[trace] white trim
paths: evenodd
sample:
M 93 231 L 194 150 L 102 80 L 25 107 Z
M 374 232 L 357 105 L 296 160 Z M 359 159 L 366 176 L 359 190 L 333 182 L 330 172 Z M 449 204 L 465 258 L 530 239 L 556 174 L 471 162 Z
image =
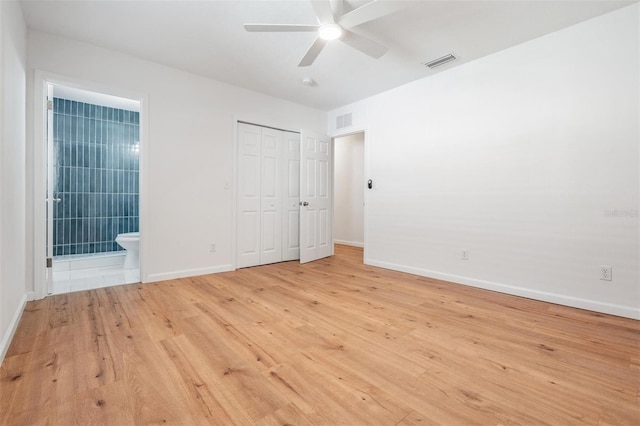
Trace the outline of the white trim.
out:
M 232 207 L 231 216 L 232 220 L 231 229 L 231 264 L 233 270 L 237 269 L 237 220 L 237 205 L 238 191 L 237 187 L 238 183 L 238 147 L 239 143 L 238 140 L 239 136 L 238 127 L 239 118 L 234 116 L 233 119 L 233 135 L 232 158 L 231 165 L 232 163 L 232 178 L 231 189 Z
M 8 350 L 16 331 L 27 302 L 27 300 L 30 300 L 29 293 L 25 293 L 22 297 L 19 304 L 5 333 L 0 342 L 0 365 L 4 360 L 5 356 Z
M 212 274 L 234 271 L 235 269 L 233 265 L 221 265 L 219 266 L 193 269 L 154 274 L 149 274 L 147 282 L 153 282 L 177 279 Z
M 148 281 L 148 275 L 147 270 L 148 259 L 146 247 L 146 241 L 148 241 L 148 237 L 145 230 L 147 213 L 149 211 L 148 202 L 149 187 L 148 187 L 150 164 L 149 158 L 151 147 L 149 122 L 150 124 L 149 103 L 149 98 L 147 93 L 143 93 L 137 97 L 140 103 L 139 126 L 139 139 L 140 143 L 139 158 L 139 233 L 140 237 L 139 256 L 139 261 L 140 281 L 144 283 Z
M 613 315 L 640 320 L 640 310 L 634 307 L 605 303 L 594 300 L 578 298 L 555 293 L 544 292 L 515 286 L 451 274 L 371 259 L 365 258 L 364 264 L 404 272 L 426 277 L 479 288 L 556 304 L 593 311 Z
M 145 239 L 144 227 L 148 201 L 147 196 L 149 145 L 149 99 L 147 93 L 135 92 L 93 82 L 85 81 L 41 70 L 34 70 L 33 100 L 33 124 L 34 128 L 33 139 L 33 176 L 33 207 L 34 211 L 33 220 L 33 263 L 34 285 L 34 299 L 41 299 L 47 296 L 47 286 L 46 271 L 44 267 L 46 255 L 41 248 L 45 247 L 46 221 L 45 203 L 41 202 L 46 198 L 46 149 L 44 149 L 46 118 L 46 88 L 47 84 L 59 85 L 135 100 L 140 103 L 140 152 L 139 212 L 140 242 L 140 275 L 142 283 L 148 281 L 148 277 L 145 273 L 147 261 L 145 254 Z
M 46 270 L 43 266 L 46 258 L 46 206 L 43 202 L 46 198 L 46 175 L 47 171 L 46 134 L 46 108 L 43 104 L 46 100 L 46 90 L 47 80 L 44 73 L 36 70 L 34 78 L 33 95 L 33 206 L 33 263 L 34 297 L 39 300 L 47 296 L 47 283 Z
M 342 240 L 336 240 L 338 239 L 334 240 L 334 244 L 338 244 L 351 246 L 363 248 L 364 247 L 364 243 L 362 242 L 357 242 Z
M 368 214 L 369 206 L 370 193 L 375 190 L 375 183 L 372 189 L 364 188 L 363 207 L 363 258 L 366 259 L 368 251 L 366 243 L 369 241 L 368 233 L 369 213 Z M 364 127 L 361 131 L 363 132 L 364 154 L 364 168 L 363 166 L 364 180 L 367 181 L 370 179 L 374 180 L 371 176 L 371 172 L 369 159 L 370 145 L 370 138 L 369 133 Z
M 330 163 L 330 170 L 329 174 L 331 181 L 330 185 L 331 187 L 331 209 L 330 213 L 331 221 L 331 241 L 330 245 L 331 251 L 331 256 L 335 256 L 335 246 L 336 242 L 335 237 L 335 181 L 336 183 L 335 174 L 335 137 L 328 136 L 330 141 L 331 156 Z M 301 188 L 300 190 L 300 196 L 301 194 Z

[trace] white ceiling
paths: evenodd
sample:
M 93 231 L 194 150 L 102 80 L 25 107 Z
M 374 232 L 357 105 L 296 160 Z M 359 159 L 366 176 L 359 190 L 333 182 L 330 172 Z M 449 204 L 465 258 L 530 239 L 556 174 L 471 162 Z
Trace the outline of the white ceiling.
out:
M 317 19 L 308 0 L 109 1 L 89 1 L 21 0 L 28 28 L 84 41 L 225 82 L 324 110 L 332 109 L 487 55 L 638 1 L 537 0 L 468 1 L 388 0 L 406 3 L 406 8 L 392 15 L 359 26 L 352 29 L 388 47 L 390 51 L 380 59 L 373 59 L 337 41 L 328 44 L 311 67 L 301 68 L 296 66 L 315 38 L 315 33 L 248 33 L 243 28 L 243 23 L 317 24 Z M 459 59 L 436 70 L 428 70 L 421 63 L 453 52 Z M 346 11 L 364 5 L 368 0 L 346 0 Z M 312 87 L 302 85 L 301 78 L 313 78 L 318 84 Z

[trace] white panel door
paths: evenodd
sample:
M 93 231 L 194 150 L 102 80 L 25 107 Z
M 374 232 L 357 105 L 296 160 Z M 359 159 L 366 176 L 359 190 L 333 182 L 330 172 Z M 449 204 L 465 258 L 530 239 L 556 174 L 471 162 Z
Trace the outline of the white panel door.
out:
M 282 261 L 282 195 L 283 191 L 281 179 L 282 149 L 283 132 L 263 127 L 262 131 L 261 174 L 261 203 L 260 207 L 261 217 L 260 264 L 267 264 Z
M 54 204 L 60 203 L 60 198 L 57 198 L 54 189 L 54 147 L 53 124 L 53 108 L 48 105 L 52 105 L 54 100 L 53 91 L 54 88 L 52 84 L 47 84 L 47 192 L 46 213 L 47 217 L 46 224 L 46 256 L 47 260 L 46 267 L 46 275 L 47 294 L 53 293 L 53 258 L 54 254 L 53 249 L 54 208 L 57 208 Z
M 300 209 L 299 205 L 300 197 L 300 134 L 289 132 L 284 132 L 283 139 L 283 162 L 282 187 L 284 192 L 283 196 L 282 247 L 282 260 L 286 261 L 299 259 L 300 255 L 299 244 L 299 215 Z
M 333 251 L 332 195 L 333 183 L 331 140 L 327 137 L 318 135 L 303 131 L 301 136 L 300 173 L 301 206 L 300 211 L 300 262 L 304 263 L 332 255 Z
M 238 168 L 237 245 L 237 267 L 255 266 L 260 264 L 261 202 L 261 149 L 262 131 L 261 127 L 238 123 L 238 159 Z

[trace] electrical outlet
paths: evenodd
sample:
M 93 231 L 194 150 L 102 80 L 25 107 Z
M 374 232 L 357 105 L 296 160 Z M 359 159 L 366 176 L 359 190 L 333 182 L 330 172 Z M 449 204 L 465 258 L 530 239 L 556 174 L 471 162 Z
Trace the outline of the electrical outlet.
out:
M 216 252 L 216 244 L 214 243 L 210 243 L 210 252 Z
M 600 267 L 600 280 L 608 281 L 612 281 L 612 267 L 610 266 L 603 265 L 601 266 Z
M 461 252 L 461 260 L 469 260 L 469 254 L 467 249 L 463 249 Z

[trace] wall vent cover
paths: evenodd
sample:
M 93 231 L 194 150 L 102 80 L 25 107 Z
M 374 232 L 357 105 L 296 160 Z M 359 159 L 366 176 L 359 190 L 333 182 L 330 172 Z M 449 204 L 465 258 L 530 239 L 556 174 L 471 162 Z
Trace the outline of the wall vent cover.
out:
M 336 117 L 336 129 L 339 129 L 351 126 L 352 124 L 352 113 L 346 113 L 348 114 L 341 115 Z
M 435 68 L 439 66 L 452 61 L 456 59 L 455 55 L 449 54 L 442 57 L 424 63 L 424 65 L 431 69 Z

